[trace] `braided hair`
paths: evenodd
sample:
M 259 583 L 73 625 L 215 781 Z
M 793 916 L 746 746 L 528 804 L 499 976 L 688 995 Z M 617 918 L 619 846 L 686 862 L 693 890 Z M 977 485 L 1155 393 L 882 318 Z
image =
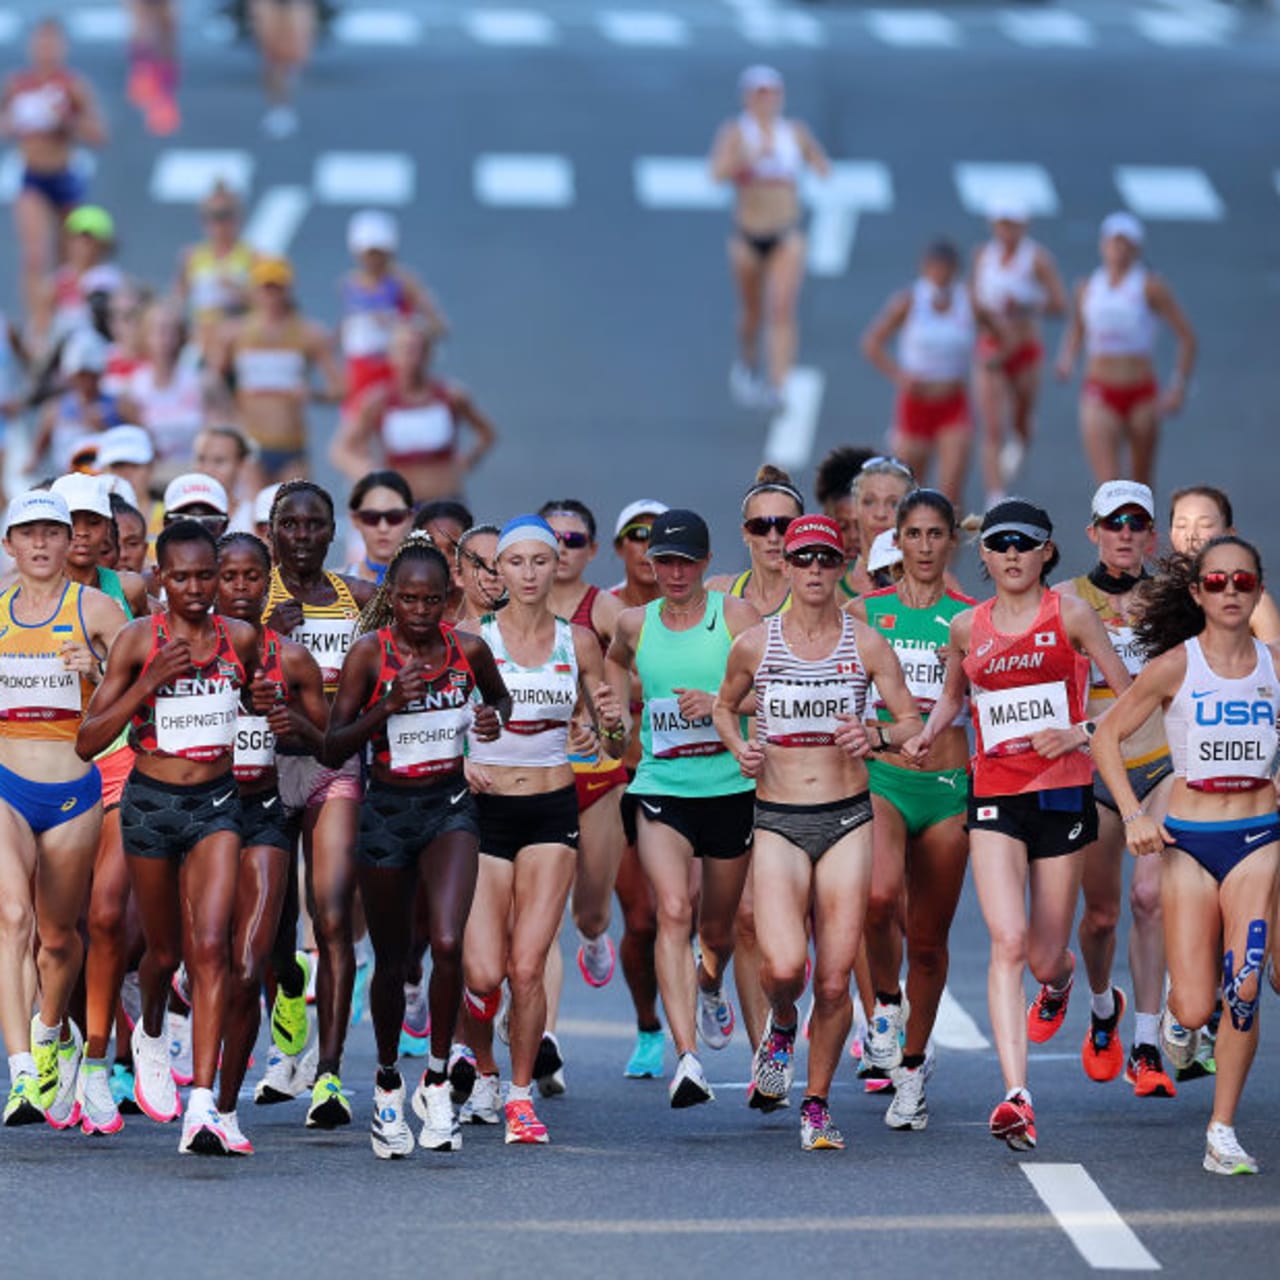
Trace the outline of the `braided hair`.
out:
M 391 594 L 400 564 L 406 560 L 437 565 L 441 571 L 447 588 L 451 580 L 448 560 L 424 530 L 414 530 L 407 535 L 393 554 L 388 564 L 382 581 L 360 614 L 356 630 L 357 638 L 390 625 L 394 616 L 391 601 Z
M 272 502 L 269 519 L 270 527 L 274 527 L 281 505 L 291 497 L 300 493 L 307 493 L 319 498 L 328 511 L 331 524 L 335 519 L 335 510 L 333 500 L 328 491 L 316 482 L 301 478 L 294 478 L 281 483 Z

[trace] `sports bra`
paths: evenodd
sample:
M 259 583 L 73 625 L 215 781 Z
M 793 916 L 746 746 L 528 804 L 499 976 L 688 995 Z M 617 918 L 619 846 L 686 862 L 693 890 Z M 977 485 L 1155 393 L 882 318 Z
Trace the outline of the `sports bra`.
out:
M 187 277 L 189 309 L 198 318 L 224 313 L 239 302 L 243 290 L 249 286 L 254 257 L 253 250 L 244 242 L 237 242 L 226 254 L 219 256 L 208 243 L 201 243 L 191 250 L 187 263 Z
M 288 321 L 285 336 L 271 340 L 259 336 L 260 324 L 252 320 L 247 321 L 237 345 L 234 361 L 237 391 L 248 394 L 289 393 L 301 391 L 306 385 L 308 360 L 305 350 L 305 332 L 302 320 L 295 316 Z
M 864 715 L 869 681 L 856 644 L 854 622 L 847 613 L 841 612 L 841 634 L 830 654 L 820 659 L 803 659 L 794 654 L 786 642 L 781 614 L 770 615 L 766 623 L 766 645 L 755 675 L 757 737 L 763 744 L 790 748 L 833 746 L 838 714 Z
M 752 576 L 752 571 L 747 569 L 734 578 L 727 594 L 741 599 L 745 599 L 745 592 Z M 764 616 L 771 617 L 787 612 L 791 606 L 791 594 L 789 589 L 781 604 Z
M 796 185 L 805 166 L 804 156 L 795 127 L 784 118 L 773 121 L 771 145 L 767 150 L 764 132 L 757 119 L 748 113 L 743 113 L 738 120 L 739 131 L 747 157 L 746 165 L 737 176 L 738 185 L 763 184 Z
M 1044 301 L 1044 291 L 1035 275 L 1037 243 L 1024 235 L 1015 248 L 1012 256 L 1006 259 L 1003 245 L 993 240 L 982 246 L 977 257 L 974 274 L 974 289 L 977 300 L 985 307 L 997 313 L 1035 308 Z

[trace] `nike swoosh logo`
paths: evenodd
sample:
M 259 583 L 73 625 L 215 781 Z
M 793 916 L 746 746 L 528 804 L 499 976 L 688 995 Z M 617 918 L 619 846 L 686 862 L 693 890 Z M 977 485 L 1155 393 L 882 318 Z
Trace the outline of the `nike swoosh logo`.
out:
M 212 803 L 213 807 L 220 807 L 232 798 L 235 793 L 233 792 L 229 792 L 220 798 L 213 798 Z
M 641 804 L 645 811 L 654 816 L 659 816 L 662 811 L 661 805 L 655 806 L 646 801 L 641 800 Z
M 1202 699 L 1211 695 L 1215 691 L 1211 690 L 1199 691 L 1193 691 L 1192 694 L 1193 699 Z
M 717 619 L 714 615 L 707 625 L 706 629 L 710 632 L 715 631 Z
M 599 791 L 611 785 L 610 781 L 590 781 L 585 784 L 585 788 L 589 794 Z
M 574 830 L 574 831 L 566 833 L 566 839 L 577 839 L 579 835 L 579 830 Z
M 265 810 L 271 809 L 277 802 L 279 798 L 277 795 L 273 795 L 261 801 L 261 808 Z
M 458 805 L 464 797 L 468 794 L 468 789 L 464 789 L 455 795 L 450 797 L 450 805 Z
M 858 815 L 852 816 L 840 819 L 840 825 L 843 827 L 848 827 L 858 820 Z
M 1244 838 L 1244 843 L 1251 845 L 1256 843 L 1262 840 L 1271 838 L 1272 833 L 1268 831 L 1263 831 Z

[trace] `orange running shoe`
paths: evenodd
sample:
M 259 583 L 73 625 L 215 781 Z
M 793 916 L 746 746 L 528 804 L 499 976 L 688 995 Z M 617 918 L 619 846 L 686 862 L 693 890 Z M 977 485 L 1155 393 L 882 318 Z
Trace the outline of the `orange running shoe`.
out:
M 1135 1044 L 1130 1052 L 1125 1072 L 1125 1080 L 1133 1085 L 1136 1097 L 1155 1097 L 1172 1098 L 1176 1096 L 1176 1086 L 1165 1071 L 1159 1050 L 1156 1046 L 1148 1044 Z
M 546 1127 L 536 1115 L 532 1101 L 526 1100 L 506 1102 L 505 1109 L 506 1130 L 505 1139 L 506 1144 L 545 1144 L 549 1142 L 549 1136 Z
M 989 1126 L 991 1135 L 1005 1142 L 1012 1150 L 1022 1151 L 1035 1149 L 1037 1140 L 1033 1108 L 1029 1097 L 1022 1089 L 999 1103 L 990 1115 Z
M 170 136 L 179 129 L 181 122 L 180 112 L 175 99 L 162 93 L 158 93 L 145 110 L 145 126 L 150 133 L 157 136 Z
M 1083 1042 L 1081 1054 L 1084 1071 L 1091 1080 L 1098 1082 L 1109 1082 L 1119 1076 L 1125 1065 L 1123 1047 L 1118 1031 L 1118 1026 L 1126 1008 L 1126 997 L 1120 989 L 1112 987 L 1115 1005 L 1112 1017 L 1105 1020 L 1098 1019 L 1091 1011 L 1089 1030 Z
M 1029 1040 L 1036 1043 L 1044 1043 L 1053 1037 L 1061 1027 L 1067 1010 L 1074 977 L 1074 971 L 1065 988 L 1059 991 L 1042 984 L 1037 995 L 1029 1007 L 1027 1015 L 1027 1028 Z

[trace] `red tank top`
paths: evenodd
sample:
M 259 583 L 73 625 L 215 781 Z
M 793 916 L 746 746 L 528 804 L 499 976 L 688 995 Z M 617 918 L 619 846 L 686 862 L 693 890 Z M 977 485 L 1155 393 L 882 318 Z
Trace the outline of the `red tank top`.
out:
M 1016 794 L 1092 784 L 1092 762 L 1084 751 L 1075 751 L 1050 762 L 1031 749 L 1030 736 L 1045 728 L 1067 728 L 1084 720 L 1090 668 L 1089 660 L 1075 649 L 1066 634 L 1061 615 L 1061 600 L 1056 592 L 1045 590 L 1039 611 L 1030 629 L 1018 635 L 1004 635 L 992 625 L 993 599 L 975 608 L 969 650 L 962 666 L 971 686 L 976 745 L 973 767 L 973 795 L 982 797 Z
M 422 673 L 426 689 L 424 696 L 388 718 L 372 737 L 373 759 L 388 767 L 395 776 L 421 778 L 461 771 L 467 729 L 471 721 L 471 697 L 476 685 L 474 673 L 451 625 L 442 622 L 440 629 L 447 649 L 443 663 L 435 670 Z M 375 685 L 362 711 L 362 715 L 386 698 L 405 661 L 395 644 L 390 626 L 376 632 L 381 650 L 381 663 Z
M 604 637 L 596 631 L 592 619 L 593 609 L 595 600 L 600 594 L 600 589 L 589 584 L 569 620 L 572 624 L 580 626 L 592 632 L 595 636 L 603 654 L 607 651 L 609 646 Z
M 275 769 L 276 739 L 269 726 L 268 716 L 247 712 L 241 707 L 237 717 L 233 772 L 236 782 L 258 782 Z M 282 637 L 276 631 L 263 626 L 259 644 L 260 673 L 275 687 L 277 701 L 284 703 L 287 697 L 287 686 L 281 662 Z
M 213 653 L 203 662 L 189 666 L 188 672 L 156 690 L 134 714 L 130 728 L 130 744 L 136 752 L 213 763 L 232 752 L 241 692 L 246 683 L 246 670 L 230 638 L 223 618 L 211 614 L 216 638 Z M 165 615 L 151 615 L 152 644 L 138 678 L 144 676 L 161 646 L 170 639 L 165 623 Z

